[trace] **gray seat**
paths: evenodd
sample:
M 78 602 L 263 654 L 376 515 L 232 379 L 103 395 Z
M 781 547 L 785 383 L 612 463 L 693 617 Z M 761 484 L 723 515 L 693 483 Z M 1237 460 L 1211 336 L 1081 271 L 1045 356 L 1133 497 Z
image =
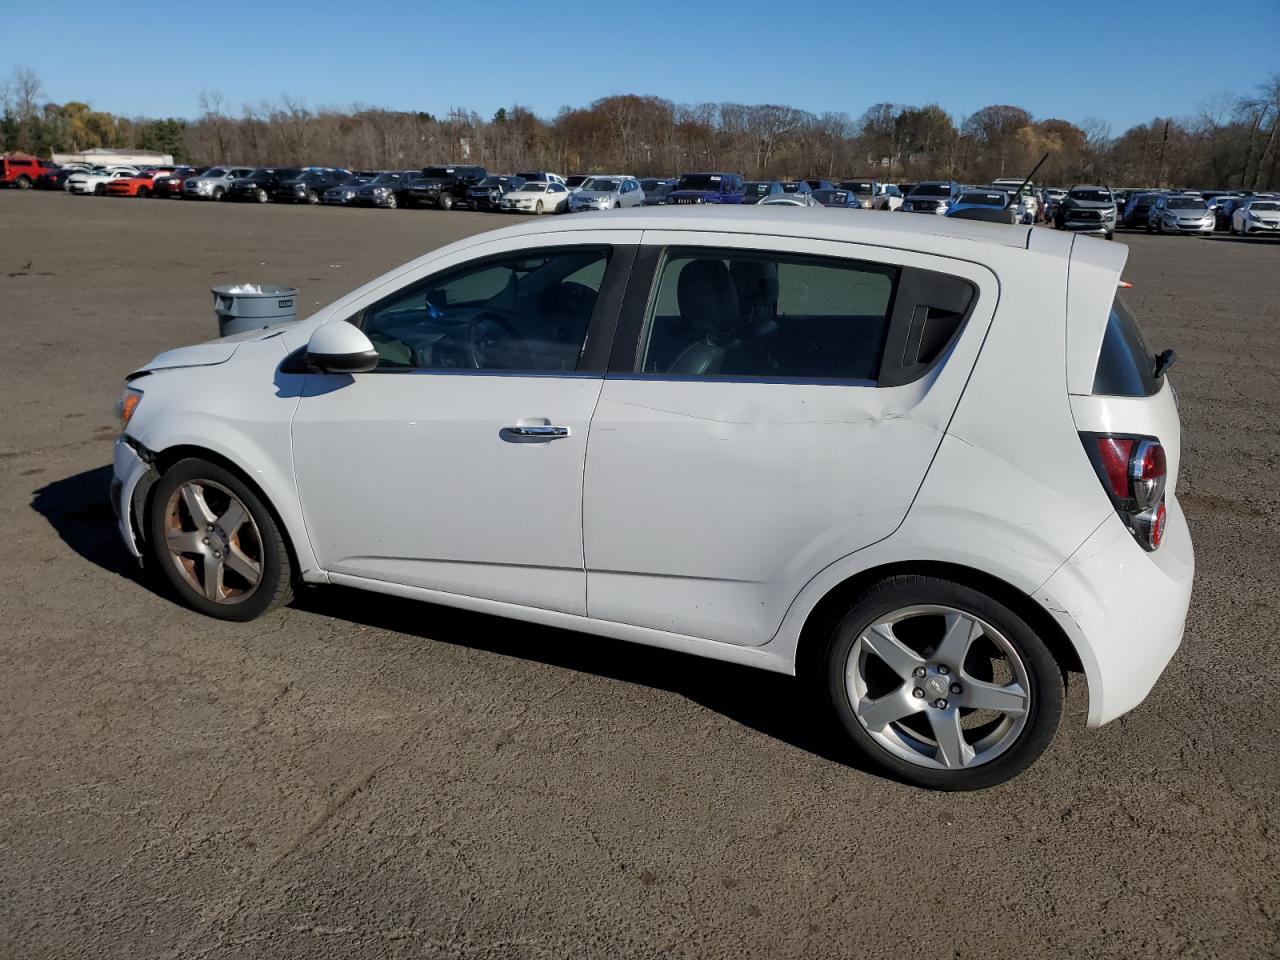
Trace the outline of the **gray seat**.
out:
M 711 375 L 719 372 L 724 361 L 727 341 L 740 322 L 738 298 L 729 270 L 721 260 L 706 259 L 690 261 L 681 271 L 677 286 L 677 300 L 681 317 L 700 338 L 682 350 L 668 368 L 668 373 L 683 375 Z

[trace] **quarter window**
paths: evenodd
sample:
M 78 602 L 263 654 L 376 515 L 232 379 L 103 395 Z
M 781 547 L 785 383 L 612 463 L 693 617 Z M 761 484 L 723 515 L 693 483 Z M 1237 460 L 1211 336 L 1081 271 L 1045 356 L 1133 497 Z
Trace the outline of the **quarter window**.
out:
M 666 256 L 649 310 L 642 346 L 642 372 L 682 376 L 787 378 L 875 381 L 880 364 L 898 272 L 897 268 L 866 262 L 770 253 L 703 249 L 671 249 Z
M 577 367 L 610 256 L 609 247 L 578 247 L 505 254 L 422 279 L 371 305 L 350 319 L 368 335 L 379 356 L 378 370 L 470 370 L 572 371 Z

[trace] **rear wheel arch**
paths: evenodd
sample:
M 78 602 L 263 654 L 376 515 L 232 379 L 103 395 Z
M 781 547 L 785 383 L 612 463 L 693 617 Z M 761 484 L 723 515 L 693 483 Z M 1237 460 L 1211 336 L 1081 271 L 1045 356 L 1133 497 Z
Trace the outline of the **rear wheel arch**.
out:
M 822 669 L 821 660 L 829 634 L 858 599 L 878 583 L 893 577 L 910 575 L 932 577 L 964 585 L 987 595 L 1008 607 L 1026 622 L 1046 644 L 1064 674 L 1069 672 L 1084 673 L 1083 666 L 1075 646 L 1051 614 L 1032 597 L 1002 579 L 971 567 L 939 561 L 904 561 L 872 567 L 853 575 L 830 589 L 810 610 L 801 628 L 795 656 L 796 676 L 813 676 L 815 671 Z

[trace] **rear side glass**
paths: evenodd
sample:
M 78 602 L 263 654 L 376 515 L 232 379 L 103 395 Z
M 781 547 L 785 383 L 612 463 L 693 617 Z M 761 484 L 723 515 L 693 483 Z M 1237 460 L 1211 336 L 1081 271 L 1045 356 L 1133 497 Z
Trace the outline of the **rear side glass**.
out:
M 1148 397 L 1158 392 L 1164 379 L 1155 377 L 1156 360 L 1136 320 L 1118 295 L 1114 300 L 1102 344 L 1092 390 L 1092 394 L 1128 397 Z

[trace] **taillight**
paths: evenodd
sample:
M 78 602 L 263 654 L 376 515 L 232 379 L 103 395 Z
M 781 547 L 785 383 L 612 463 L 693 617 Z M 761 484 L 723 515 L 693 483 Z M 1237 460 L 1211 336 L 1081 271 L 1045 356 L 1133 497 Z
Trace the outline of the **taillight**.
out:
M 1141 546 L 1150 551 L 1157 549 L 1162 541 L 1166 517 L 1164 497 L 1167 478 L 1167 461 L 1164 449 L 1158 439 L 1152 437 L 1081 433 L 1082 441 L 1100 479 L 1119 515 Z

